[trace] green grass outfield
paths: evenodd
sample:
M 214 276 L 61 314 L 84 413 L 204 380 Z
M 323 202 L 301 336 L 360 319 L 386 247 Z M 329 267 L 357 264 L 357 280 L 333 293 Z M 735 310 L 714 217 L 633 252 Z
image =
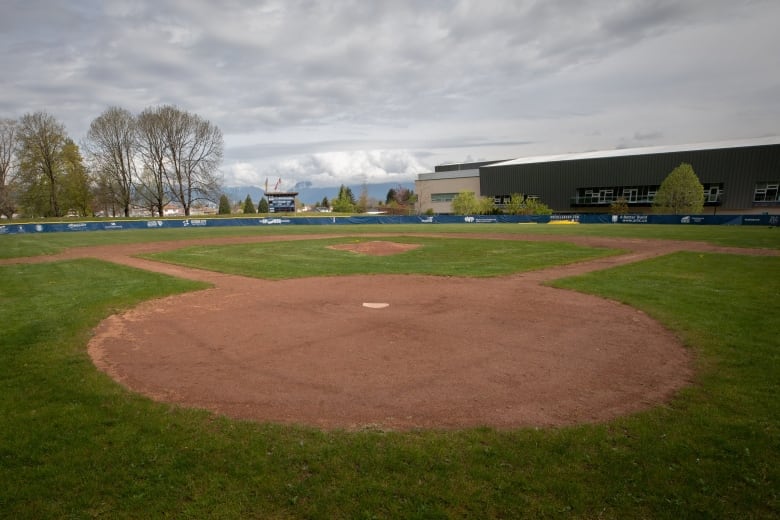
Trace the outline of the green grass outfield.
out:
M 780 249 L 780 228 L 744 226 L 659 225 L 627 224 L 560 225 L 538 224 L 408 224 L 404 225 L 384 224 L 366 224 L 362 225 L 307 225 L 183 228 L 171 228 L 136 230 L 68 232 L 10 235 L 0 235 L 0 258 L 54 254 L 68 247 L 114 244 L 127 244 L 210 237 L 338 234 L 360 234 L 447 233 L 460 234 L 471 233 L 551 235 L 556 236 L 599 236 L 625 238 L 653 238 L 675 240 L 697 240 L 725 246 Z
M 716 254 L 678 253 L 664 257 L 558 282 L 559 286 L 611 297 L 644 310 L 678 333 L 697 356 L 698 373 L 695 384 L 679 393 L 668 405 L 602 424 L 550 429 L 383 432 L 326 432 L 305 428 L 237 421 L 157 403 L 126 391 L 92 366 L 85 349 L 90 329 L 107 315 L 153 297 L 196 289 L 199 284 L 92 260 L 0 266 L 0 518 L 474 518 L 777 518 L 780 513 L 780 404 L 780 258 Z M 725 245 L 778 248 L 779 229 L 641 226 L 519 226 L 411 226 L 407 231 L 631 234 L 647 237 L 702 240 Z M 210 230 L 183 230 L 159 236 L 160 231 L 0 236 L 0 251 L 43 255 L 74 244 L 213 236 Z M 379 231 L 372 226 L 341 227 L 316 231 L 355 234 Z M 408 227 L 388 226 L 380 229 L 397 236 Z M 292 226 L 272 232 L 309 232 Z M 442 262 L 454 254 L 444 247 Z

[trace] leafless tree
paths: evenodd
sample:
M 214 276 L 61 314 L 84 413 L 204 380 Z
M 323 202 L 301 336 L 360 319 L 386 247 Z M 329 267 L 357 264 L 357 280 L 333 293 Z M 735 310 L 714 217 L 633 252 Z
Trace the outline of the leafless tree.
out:
M 200 200 L 216 201 L 219 195 L 220 185 L 217 171 L 222 159 L 224 143 L 222 134 L 219 128 L 198 116 L 171 106 L 162 106 L 159 112 L 164 131 L 166 150 L 166 160 L 165 177 L 173 199 L 179 202 L 184 209 L 185 215 L 189 216 L 193 202 Z
M 13 193 L 13 186 L 16 163 L 16 151 L 17 147 L 16 134 L 16 130 L 17 124 L 15 120 L 9 119 L 0 119 L 0 215 L 5 215 L 8 219 L 12 218 L 15 208 Z
M 160 217 L 164 216 L 164 207 L 171 200 L 166 187 L 166 169 L 167 159 L 166 136 L 164 121 L 163 108 L 147 108 L 137 117 L 137 140 L 140 159 L 142 163 L 142 171 L 139 177 L 138 194 Z
M 112 187 L 111 192 L 117 198 L 116 202 L 122 209 L 125 216 L 129 216 L 136 177 L 136 119 L 128 110 L 118 107 L 111 107 L 106 110 L 91 123 L 87 136 L 87 147 L 94 170 L 101 178 L 110 183 Z

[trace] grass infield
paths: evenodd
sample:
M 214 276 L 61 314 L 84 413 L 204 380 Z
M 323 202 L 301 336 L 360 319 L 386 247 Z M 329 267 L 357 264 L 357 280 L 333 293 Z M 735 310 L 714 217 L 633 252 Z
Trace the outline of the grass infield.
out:
M 209 518 L 437 518 L 441 517 L 776 518 L 780 513 L 780 400 L 780 353 L 776 336 L 780 326 L 780 258 L 679 252 L 665 257 L 557 282 L 557 286 L 599 294 L 641 308 L 678 333 L 698 357 L 698 379 L 667 405 L 603 424 L 551 429 L 390 432 L 323 432 L 311 429 L 236 421 L 157 403 L 128 392 L 93 367 L 85 351 L 90 329 L 107 315 L 153 297 L 194 289 L 202 285 L 92 260 L 0 267 L 0 518 L 139 518 L 162 517 Z M 776 247 L 776 230 L 748 230 L 748 238 L 728 234 L 729 245 Z M 441 254 L 456 257 L 454 250 L 444 246 Z M 0 237 L 0 248 L 17 237 Z
M 581 247 L 566 243 L 528 242 L 513 240 L 468 240 L 460 239 L 400 237 L 387 236 L 380 240 L 425 246 L 400 255 L 386 256 L 370 256 L 330 249 L 330 245 L 345 244 L 353 245 L 378 239 L 356 237 L 285 242 L 272 242 L 223 246 L 196 246 L 146 256 L 153 259 L 193 267 L 260 278 L 277 279 L 311 276 L 329 276 L 363 274 L 426 274 L 444 276 L 497 276 L 575 262 L 620 253 L 615 250 Z

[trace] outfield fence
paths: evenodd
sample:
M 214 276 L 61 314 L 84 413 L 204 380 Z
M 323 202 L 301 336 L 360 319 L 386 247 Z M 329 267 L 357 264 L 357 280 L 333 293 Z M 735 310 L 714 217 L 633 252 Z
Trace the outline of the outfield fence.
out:
M 318 217 L 286 216 L 225 218 L 172 218 L 158 219 L 77 221 L 71 222 L 10 222 L 0 225 L 0 234 L 13 234 L 94 231 L 108 231 L 173 228 L 224 227 L 249 226 L 389 224 L 472 224 L 495 223 L 522 224 L 668 224 L 691 225 L 741 225 L 780 226 L 780 215 L 656 215 L 634 214 L 623 215 L 570 213 L 565 214 L 521 216 L 511 215 L 475 215 L 463 216 L 449 215 L 387 216 L 381 215 L 359 216 L 324 216 Z

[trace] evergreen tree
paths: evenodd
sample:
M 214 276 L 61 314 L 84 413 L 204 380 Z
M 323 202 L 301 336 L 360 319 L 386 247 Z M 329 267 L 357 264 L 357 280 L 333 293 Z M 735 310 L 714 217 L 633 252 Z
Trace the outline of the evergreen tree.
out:
M 226 194 L 221 194 L 219 201 L 219 205 L 218 214 L 223 215 L 231 214 L 231 207 L 230 202 Z
M 258 205 L 258 213 L 265 214 L 265 213 L 269 213 L 269 205 L 268 200 L 264 197 L 262 197 L 259 202 Z
M 329 208 L 330 207 L 330 203 L 326 195 L 322 200 L 320 204 L 321 207 Z
M 243 207 L 243 213 L 246 214 L 252 214 L 256 213 L 256 210 L 253 202 L 250 195 L 248 194 L 245 200 Z
M 351 213 L 355 211 L 355 202 L 354 197 L 350 188 L 343 185 L 341 185 L 337 199 L 334 200 L 332 204 L 334 212 Z

